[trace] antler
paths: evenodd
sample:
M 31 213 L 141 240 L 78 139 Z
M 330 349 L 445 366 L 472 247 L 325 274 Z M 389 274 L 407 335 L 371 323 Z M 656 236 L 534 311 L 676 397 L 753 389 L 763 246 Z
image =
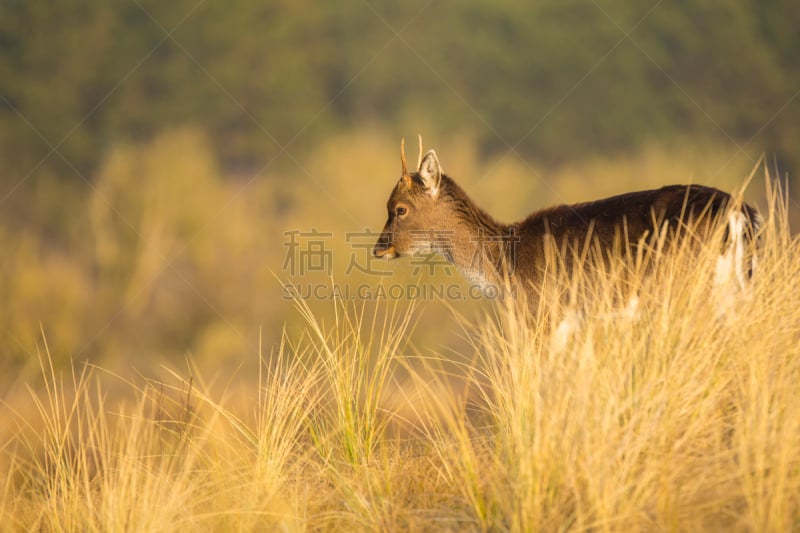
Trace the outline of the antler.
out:
M 405 138 L 401 139 L 401 155 L 402 175 L 403 177 L 408 176 L 408 172 L 407 165 L 404 152 L 404 139 Z
M 421 169 L 422 155 L 423 145 L 422 141 L 421 134 L 418 133 L 419 146 L 418 157 L 417 169 Z

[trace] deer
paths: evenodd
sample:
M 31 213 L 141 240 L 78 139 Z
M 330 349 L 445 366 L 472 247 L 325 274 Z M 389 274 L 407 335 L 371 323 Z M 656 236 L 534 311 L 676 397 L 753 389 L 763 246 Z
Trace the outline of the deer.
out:
M 400 154 L 402 173 L 387 202 L 388 218 L 373 249 L 374 257 L 389 260 L 404 256 L 439 253 L 472 283 L 493 294 L 507 294 L 511 288 L 521 291 L 529 303 L 536 301 L 554 249 L 573 250 L 565 256 L 576 257 L 591 244 L 604 258 L 628 250 L 639 250 L 651 243 L 654 236 L 661 236 L 666 240 L 677 240 L 682 236 L 702 243 L 721 233 L 713 228 L 727 224 L 715 273 L 715 284 L 731 284 L 745 290 L 755 269 L 755 257 L 750 251 L 761 223 L 761 217 L 755 208 L 716 188 L 700 185 L 669 185 L 657 189 L 636 191 L 589 202 L 549 207 L 534 212 L 523 219 L 512 223 L 500 222 L 478 206 L 456 182 L 445 173 L 434 149 L 422 154 L 422 140 L 420 136 L 417 170 L 409 173 L 402 139 Z M 568 268 L 575 263 L 568 258 L 564 263 Z

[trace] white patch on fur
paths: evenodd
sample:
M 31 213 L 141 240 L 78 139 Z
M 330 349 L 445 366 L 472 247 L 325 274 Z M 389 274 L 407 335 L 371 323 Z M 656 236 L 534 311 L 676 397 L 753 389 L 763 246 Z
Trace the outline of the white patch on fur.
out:
M 567 313 L 565 317 L 561 320 L 551 336 L 550 343 L 551 350 L 555 353 L 561 353 L 565 351 L 576 331 L 580 328 L 582 320 L 577 312 L 572 311 Z
M 581 312 L 574 310 L 569 310 L 558 324 L 552 334 L 550 340 L 550 349 L 556 353 L 561 353 L 565 351 L 578 331 L 583 327 L 586 317 Z M 596 317 L 597 321 L 626 323 L 629 324 L 637 322 L 641 317 L 639 306 L 640 301 L 638 295 L 632 295 L 628 301 L 627 305 L 623 308 L 618 308 L 606 314 Z
M 745 233 L 747 229 L 745 217 L 741 212 L 736 211 L 729 214 L 728 219 L 728 227 L 730 243 L 725 251 L 721 254 L 716 263 L 713 282 L 718 316 L 728 316 L 735 307 L 737 302 L 749 297 L 749 282 L 746 270 L 748 266 L 745 259 L 746 249 Z M 754 259 L 749 267 L 754 268 Z
M 633 295 L 629 300 L 627 305 L 621 313 L 621 318 L 626 320 L 635 321 L 640 318 L 639 307 L 639 299 L 637 295 Z
M 465 269 L 459 268 L 462 274 L 472 286 L 476 287 L 482 291 L 484 295 L 491 297 L 498 296 L 498 287 L 487 278 L 481 269 Z

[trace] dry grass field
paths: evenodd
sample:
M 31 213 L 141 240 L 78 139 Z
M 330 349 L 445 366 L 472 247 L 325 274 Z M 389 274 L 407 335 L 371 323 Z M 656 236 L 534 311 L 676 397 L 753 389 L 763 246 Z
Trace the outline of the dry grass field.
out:
M 54 368 L 44 333 L 39 346 L 39 376 L 24 385 L 28 392 L 2 404 L 0 528 L 10 531 L 403 531 L 788 531 L 800 528 L 800 242 L 789 232 L 785 199 L 773 190 L 761 234 L 757 273 L 748 292 L 722 313 L 712 286 L 716 250 L 706 249 L 698 258 L 679 251 L 643 274 L 634 266 L 622 264 L 594 280 L 555 280 L 537 307 L 526 314 L 503 302 L 491 304 L 476 318 L 467 318 L 451 303 L 449 320 L 463 332 L 463 354 L 414 340 L 420 312 L 414 304 L 394 301 L 372 305 L 330 301 L 323 314 L 301 298 L 293 303 L 304 327 L 287 329 L 278 343 L 251 356 L 260 360 L 257 380 L 244 389 L 208 381 L 192 361 L 163 380 L 123 378 L 100 366 L 75 363 L 66 373 Z M 634 316 L 619 312 L 620 297 L 632 288 L 639 294 L 639 310 Z M 555 323 L 571 316 L 577 325 L 569 337 L 554 348 Z M 581 286 L 580 305 L 559 295 Z
M 157 0 L 0 1 L 0 533 L 303 532 L 800 532 L 800 1 L 592 1 L 344 2 Z M 617 241 L 603 220 L 617 220 L 614 205 L 646 205 L 632 199 L 661 198 L 652 214 L 677 212 L 671 194 L 645 194 L 571 211 L 607 245 L 572 230 L 544 238 L 539 262 L 538 220 L 558 233 L 573 224 L 565 207 L 672 185 L 703 185 L 757 208 L 764 221 L 735 248 L 724 226 L 674 242 L 668 232 L 687 229 L 677 224 L 660 227 L 624 250 L 648 211 L 627 215 Z M 403 165 L 419 171 L 429 149 L 435 152 L 430 194 L 442 169 L 494 222 L 479 212 L 473 232 L 441 225 L 477 212 L 464 201 L 414 217 L 421 204 L 398 205 Z M 491 263 L 517 273 L 505 294 L 482 270 Z M 748 259 L 755 248 L 755 269 L 727 269 L 720 257 Z M 543 266 L 541 287 L 525 286 L 529 265 Z M 730 217 L 730 230 L 759 219 Z M 419 255 L 403 254 L 409 241 Z

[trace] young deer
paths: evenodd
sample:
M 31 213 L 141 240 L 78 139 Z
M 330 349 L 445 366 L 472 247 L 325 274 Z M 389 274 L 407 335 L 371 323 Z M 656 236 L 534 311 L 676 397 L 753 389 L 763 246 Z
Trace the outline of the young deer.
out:
M 420 158 L 416 172 L 409 174 L 401 142 L 402 174 L 387 203 L 388 219 L 373 251 L 374 256 L 387 259 L 408 255 L 438 252 L 454 265 L 472 282 L 498 295 L 510 286 L 522 289 L 530 301 L 534 301 L 553 249 L 566 246 L 573 256 L 589 243 L 599 248 L 604 256 L 626 250 L 634 250 L 646 243 L 648 236 L 665 235 L 669 239 L 688 232 L 701 241 L 709 239 L 716 224 L 727 217 L 726 242 L 717 265 L 715 281 L 731 281 L 744 288 L 752 272 L 753 262 L 749 247 L 759 226 L 760 217 L 754 208 L 746 204 L 737 207 L 729 194 L 713 188 L 696 185 L 672 185 L 659 189 L 634 192 L 586 203 L 556 206 L 533 213 L 523 220 L 509 224 L 500 223 L 476 205 L 458 185 L 444 173 L 435 152 L 430 149 L 423 158 L 420 138 Z

